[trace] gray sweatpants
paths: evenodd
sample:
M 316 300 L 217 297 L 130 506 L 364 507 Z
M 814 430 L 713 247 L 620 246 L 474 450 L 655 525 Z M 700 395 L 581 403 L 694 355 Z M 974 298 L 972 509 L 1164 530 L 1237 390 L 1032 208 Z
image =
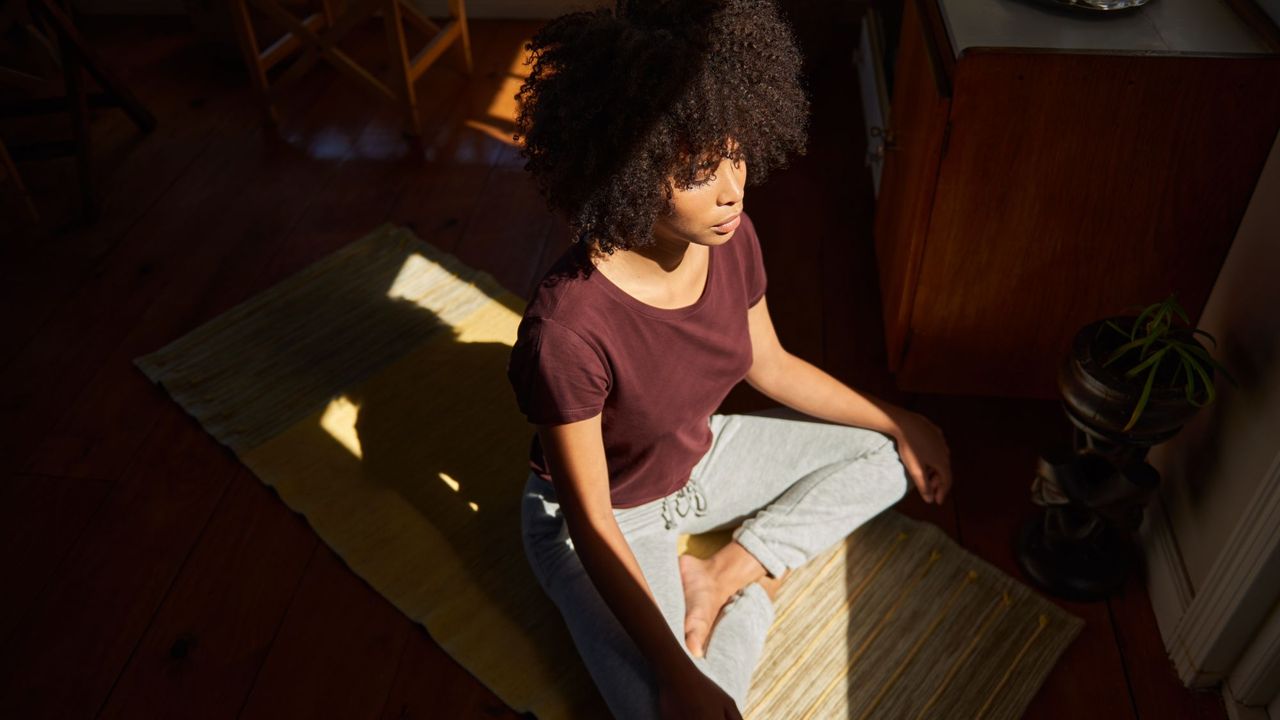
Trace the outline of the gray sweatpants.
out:
M 612 510 L 676 639 L 689 654 L 684 638 L 685 601 L 676 551 L 678 536 L 734 527 L 733 536 L 775 577 L 814 558 L 904 496 L 910 483 L 891 437 L 871 430 L 825 422 L 780 406 L 760 413 L 709 416 L 714 443 L 691 471 L 690 482 L 681 490 L 639 506 Z M 657 687 L 651 667 L 596 589 L 577 556 L 552 485 L 530 471 L 524 490 L 522 512 L 524 546 L 535 575 L 565 620 L 578 651 L 610 709 L 619 720 L 657 719 Z M 697 667 L 721 686 L 742 709 L 774 614 L 773 604 L 760 584 L 753 582 L 732 597 L 714 627 L 702 658 L 690 656 Z

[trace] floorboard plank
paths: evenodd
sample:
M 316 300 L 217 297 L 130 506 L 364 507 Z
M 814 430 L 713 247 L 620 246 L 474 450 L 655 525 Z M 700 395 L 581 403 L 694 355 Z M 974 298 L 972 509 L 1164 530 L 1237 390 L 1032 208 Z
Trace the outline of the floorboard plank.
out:
M 245 471 L 235 458 L 194 427 L 194 422 L 176 407 L 169 408 L 125 474 L 119 480 L 56 571 L 53 579 L 0 651 L 0 717 L 33 719 L 95 716 L 137 644 L 232 477 Z
M 471 675 L 438 646 L 423 628 L 415 626 L 408 639 L 396 671 L 396 675 L 381 715 L 381 720 L 398 720 L 402 718 L 459 718 L 470 717 L 499 718 L 511 720 L 523 717 L 504 703 L 490 690 Z
M 13 269 L 8 281 L 0 286 L 0 326 L 6 329 L 0 341 L 0 367 L 6 366 L 80 283 L 84 281 L 142 217 L 170 195 L 176 180 L 199 162 L 218 136 L 248 138 L 258 127 L 260 114 L 250 103 L 243 70 L 206 61 L 206 50 L 194 43 L 189 33 L 176 32 L 172 20 L 155 19 L 133 26 L 108 23 L 117 31 L 100 51 L 108 61 L 127 60 L 116 65 L 127 80 L 157 119 L 157 128 L 149 135 L 141 134 L 121 110 L 98 110 L 92 127 L 94 186 L 101 208 L 101 219 L 90 225 L 76 221 L 56 232 L 24 233 L 0 243 L 0 261 Z M 76 208 L 45 207 L 40 211 L 53 224 L 64 225 L 79 212 Z M 44 205 L 51 194 L 74 204 L 74 182 L 52 186 L 41 200 Z M 286 93 L 284 103 L 296 98 Z
M 248 217 L 240 211 L 256 204 L 264 213 L 286 204 L 289 187 L 271 188 L 255 178 L 266 162 L 269 178 L 279 178 L 289 153 L 259 128 L 248 140 L 234 133 L 217 138 L 206 162 L 196 163 L 181 179 L 170 200 L 155 207 L 102 262 L 84 284 L 72 290 L 67 300 L 6 368 L 6 375 L 19 381 L 0 387 L 0 427 L 5 431 L 0 443 L 0 468 L 24 467 L 40 439 L 72 408 L 74 400 L 103 367 L 90 359 L 110 358 L 165 290 L 181 291 L 179 283 L 194 277 L 207 283 L 216 280 L 209 269 L 236 263 L 235 252 L 270 240 L 273 234 L 264 217 Z M 318 100 L 333 78 L 318 75 L 306 88 Z M 246 185 L 264 192 L 283 192 L 281 198 L 244 196 Z M 291 220 L 284 211 L 277 213 L 277 223 Z
M 181 231 L 168 222 L 143 222 L 132 232 L 148 250 L 141 260 L 121 253 L 103 277 L 104 287 L 92 282 L 42 332 L 37 351 L 78 334 L 87 350 L 104 359 L 100 367 L 81 363 L 73 369 L 97 370 L 68 404 L 69 410 L 44 436 L 24 465 L 30 472 L 68 476 L 91 474 L 110 477 L 126 464 L 166 399 L 132 364 L 133 358 L 152 351 L 242 301 L 264 285 L 259 280 L 274 257 L 289 250 L 291 243 L 302 241 L 289 233 L 337 176 L 351 149 L 327 158 L 326 149 L 338 138 L 357 137 L 371 121 L 357 90 L 338 83 L 332 73 L 324 73 L 324 88 L 313 107 L 282 123 L 281 140 L 260 132 L 258 139 L 240 154 L 221 188 L 192 202 L 191 212 L 171 219 L 182 226 Z M 56 366 L 54 359 L 31 352 L 23 352 L 37 382 Z M 46 396 L 40 407 L 47 412 L 57 405 Z M 28 417 L 25 435 L 40 430 Z M 70 367 L 61 376 L 66 381 L 74 372 Z M 146 282 L 134 281 L 143 268 Z
M 416 626 L 389 602 L 356 576 L 326 544 L 317 545 L 316 555 L 303 576 L 302 582 L 239 715 L 243 720 L 301 717 L 332 717 L 353 720 L 378 718 L 389 694 L 403 650 Z
M 1135 572 L 1128 577 L 1121 593 L 1108 601 L 1115 635 L 1124 661 L 1138 718 L 1166 720 L 1225 720 L 1227 716 L 1221 693 L 1217 690 L 1203 691 L 1188 690 L 1181 684 L 1160 635 L 1146 586 L 1140 573 Z
M 291 240 L 268 264 L 257 285 L 265 287 L 283 278 L 286 269 L 295 269 L 356 239 L 382 221 L 406 180 L 423 172 L 423 167 L 408 157 L 407 146 L 390 128 L 398 127 L 397 115 L 379 110 L 370 126 L 354 142 L 340 137 L 331 128 L 319 151 L 325 155 L 334 147 L 346 147 L 347 159 L 335 181 L 321 190 L 300 223 L 289 234 Z M 177 590 L 176 609 L 167 604 L 143 642 L 142 660 L 131 664 L 107 707 L 107 715 L 128 716 L 137 709 L 141 698 L 152 697 L 148 706 L 165 706 L 180 714 L 189 714 L 184 697 L 193 695 L 198 698 L 216 690 L 210 683 L 223 682 L 217 693 L 224 703 L 235 697 L 234 710 L 249 689 L 239 681 L 251 682 L 258 668 L 242 655 L 256 652 L 258 662 L 269 650 L 254 644 L 262 640 L 262 628 L 251 634 L 245 645 L 206 647 L 202 654 L 203 663 L 214 668 L 235 668 L 231 677 L 178 671 L 188 665 L 188 656 L 176 662 L 162 652 L 177 631 L 177 620 L 166 620 L 171 616 L 212 615 L 207 622 L 229 622 L 215 609 L 202 608 L 189 592 Z M 237 598 L 263 592 L 264 581 L 250 573 L 223 579 L 219 586 Z M 195 563 L 180 575 L 176 586 L 198 585 L 205 563 Z M 195 551 L 215 558 L 219 548 L 206 546 L 226 537 L 212 531 Z M 281 584 L 266 582 L 269 587 L 275 587 L 277 600 L 293 580 L 286 575 Z M 382 671 L 378 668 L 360 665 L 351 669 L 353 673 Z M 314 149 L 318 142 L 299 136 L 294 141 Z M 475 45 L 478 57 L 491 51 L 482 40 Z M 324 597 L 308 599 L 321 610 L 327 601 Z M 487 91 L 482 84 L 467 91 L 477 95 Z M 451 112 L 444 121 L 459 122 L 463 119 Z M 100 467 L 105 463 L 100 456 L 90 464 Z M 212 526 L 217 527 L 222 514 L 216 514 Z M 326 117 L 325 109 L 318 109 L 316 115 Z M 289 525 L 289 521 L 277 517 L 276 522 Z M 183 680 L 170 680 L 177 673 Z
M 483 54 L 476 52 L 475 81 L 446 100 L 455 110 L 436 132 L 427 136 L 430 170 L 413 177 L 400 194 L 391 214 L 392 219 L 411 228 L 423 240 L 446 252 L 459 254 L 463 239 L 481 206 L 479 200 L 496 166 L 513 161 L 510 119 L 498 116 L 498 108 L 510 107 L 508 94 L 514 94 L 513 84 L 526 70 L 520 70 L 521 47 L 540 23 L 527 21 L 489 21 L 482 25 L 490 51 Z
M 303 517 L 292 512 L 274 492 L 244 468 L 236 473 L 202 536 L 182 568 L 104 706 L 98 718 L 172 717 L 189 719 L 234 717 L 246 698 L 319 541 Z
M 954 396 L 921 395 L 915 408 L 941 426 L 952 452 L 954 483 L 950 502 L 957 503 L 959 514 L 958 535 L 962 546 L 1015 578 L 1027 584 L 1017 565 L 1012 541 L 1024 518 L 1029 517 L 1035 508 L 1029 500 L 1029 485 L 1034 474 L 1036 453 L 1041 444 L 1055 442 L 1065 428 L 1057 403 Z M 1084 629 L 1063 655 L 1026 711 L 1027 717 L 1064 720 L 1084 717 L 1135 718 L 1125 677 L 1123 660 L 1116 642 L 1105 603 L 1079 603 L 1048 598 L 1085 621 Z
M 111 487 L 110 482 L 91 479 L 69 479 L 43 476 L 13 475 L 0 484 L 0 577 L 4 578 L 5 591 L 0 593 L 0 643 L 9 638 L 22 618 L 27 617 L 79 536 L 100 508 Z
M 455 254 L 471 266 L 488 272 L 503 286 L 513 293 L 518 293 L 531 285 L 533 270 L 529 259 L 540 256 L 553 219 L 525 171 L 511 166 L 509 159 L 515 155 L 515 148 L 506 148 L 500 156 L 499 162 L 491 171 L 478 195 L 472 215 Z

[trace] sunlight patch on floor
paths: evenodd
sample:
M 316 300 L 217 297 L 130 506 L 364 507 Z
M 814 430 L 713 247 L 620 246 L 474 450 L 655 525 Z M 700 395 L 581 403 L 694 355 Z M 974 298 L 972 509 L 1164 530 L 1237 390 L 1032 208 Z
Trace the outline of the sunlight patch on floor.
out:
M 363 454 L 358 433 L 355 426 L 359 415 L 359 406 L 353 402 L 345 395 L 340 395 L 332 400 L 325 409 L 321 417 L 320 425 L 326 432 L 349 451 L 356 458 L 362 458 Z
M 455 492 L 460 492 L 460 483 L 445 472 L 439 472 L 438 475 L 441 480 L 442 481 Z M 472 511 L 478 512 L 479 508 L 478 504 L 474 502 L 467 502 L 468 505 Z

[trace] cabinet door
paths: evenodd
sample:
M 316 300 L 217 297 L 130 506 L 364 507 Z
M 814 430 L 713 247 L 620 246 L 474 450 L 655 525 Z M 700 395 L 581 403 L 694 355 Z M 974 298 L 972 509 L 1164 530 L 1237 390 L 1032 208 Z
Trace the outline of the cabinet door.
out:
M 938 48 L 919 11 L 919 1 L 909 0 L 905 4 L 893 85 L 889 128 L 885 142 L 885 156 L 875 219 L 875 240 L 885 327 L 885 338 L 889 369 L 896 372 L 901 366 L 907 340 L 916 280 L 928 225 L 950 102 L 943 90 L 948 84 L 936 62 Z
M 1057 371 L 1076 331 L 1088 322 L 1162 299 L 1174 291 L 1193 321 L 1198 316 L 1232 242 L 1280 123 L 1280 56 L 1231 57 L 1122 55 L 994 49 L 967 50 L 955 66 L 949 137 L 938 172 L 922 262 L 913 275 L 909 347 L 894 375 L 899 389 L 916 392 L 1055 399 Z

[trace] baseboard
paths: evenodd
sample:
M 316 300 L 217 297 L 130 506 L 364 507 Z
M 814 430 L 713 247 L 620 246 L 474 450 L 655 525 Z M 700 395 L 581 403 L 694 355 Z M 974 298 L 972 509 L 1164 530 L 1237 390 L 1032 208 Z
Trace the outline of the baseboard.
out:
M 1269 713 L 1267 707 L 1245 705 L 1236 700 L 1231 691 L 1229 683 L 1223 682 L 1222 687 L 1222 696 L 1228 720 L 1270 720 Z
M 1195 594 L 1164 507 L 1163 496 L 1157 495 L 1147 508 L 1146 519 L 1139 533 L 1145 557 L 1148 593 L 1162 638 L 1167 642 L 1174 635 Z

